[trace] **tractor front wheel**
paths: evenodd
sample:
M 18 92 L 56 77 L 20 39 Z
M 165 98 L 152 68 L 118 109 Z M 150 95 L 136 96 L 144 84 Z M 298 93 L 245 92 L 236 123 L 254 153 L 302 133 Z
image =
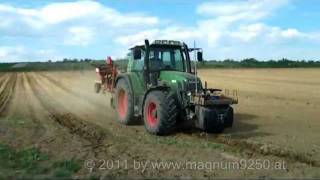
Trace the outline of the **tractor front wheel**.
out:
M 143 112 L 143 117 L 145 126 L 148 132 L 152 134 L 161 135 L 165 135 L 171 133 L 176 123 L 177 112 L 177 108 L 176 103 L 174 97 L 169 95 L 167 91 L 163 91 L 155 90 L 156 91 L 151 91 L 147 96 L 145 100 Z
M 117 111 L 118 121 L 121 123 L 126 125 L 133 124 L 134 118 L 134 111 L 133 96 L 131 87 L 129 83 L 124 79 L 119 79 L 116 85 L 115 92 L 115 107 Z

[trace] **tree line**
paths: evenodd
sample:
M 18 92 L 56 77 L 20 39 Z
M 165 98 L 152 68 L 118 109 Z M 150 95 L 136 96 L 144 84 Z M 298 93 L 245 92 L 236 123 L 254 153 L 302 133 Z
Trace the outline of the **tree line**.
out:
M 276 60 L 260 61 L 254 58 L 249 58 L 237 61 L 239 60 L 228 59 L 220 61 L 221 60 L 206 60 L 202 62 L 197 62 L 197 68 L 258 68 L 320 68 L 320 61 L 310 60 L 293 60 L 282 58 L 284 59 Z M 0 71 L 32 71 L 63 70 L 86 70 L 93 69 L 101 64 L 105 64 L 105 60 L 81 59 L 72 58 L 74 59 L 63 59 L 59 61 L 54 61 L 48 60 L 45 62 L 32 62 L 26 63 L 25 67 L 17 68 L 12 68 L 16 63 L 0 63 Z M 127 67 L 128 59 L 118 59 L 114 61 L 121 69 L 125 69 Z M 192 61 L 192 67 L 194 64 Z
M 292 60 L 284 58 L 279 60 L 274 60 L 260 61 L 254 58 L 247 58 L 249 59 L 244 59 L 239 61 L 231 59 L 227 59 L 222 61 L 214 60 L 209 60 L 201 62 L 198 62 L 197 64 L 199 68 L 215 68 L 213 67 L 220 68 L 218 67 L 225 68 L 293 68 L 306 67 L 304 68 L 311 67 L 320 67 L 320 61 L 310 60 Z

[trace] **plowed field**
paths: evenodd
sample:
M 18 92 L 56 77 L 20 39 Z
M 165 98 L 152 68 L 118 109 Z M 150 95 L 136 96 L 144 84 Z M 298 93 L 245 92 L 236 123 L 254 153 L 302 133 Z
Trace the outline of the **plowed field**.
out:
M 320 74 L 320 69 L 264 69 L 214 70 L 202 70 L 198 73 L 202 79 L 208 81 L 209 87 L 235 89 L 239 90 L 239 105 L 235 105 L 235 123 L 233 129 L 226 129 L 223 134 L 206 134 L 193 129 L 179 131 L 172 135 L 164 137 L 157 137 L 146 133 L 143 125 L 127 126 L 120 125 L 115 119 L 115 111 L 109 106 L 110 94 L 94 94 L 93 85 L 95 78 L 95 72 L 88 71 L 82 72 L 56 72 L 0 73 L 0 141 L 15 148 L 36 147 L 42 152 L 48 154 L 54 160 L 69 158 L 80 159 L 82 168 L 73 176 L 88 177 L 92 175 L 106 177 L 192 177 L 196 178 L 219 177 L 240 177 L 244 178 L 257 177 L 320 177 Z M 227 162 L 242 162 L 242 167 L 224 168 Z M 279 161 L 285 164 L 285 168 L 277 168 L 273 165 Z M 158 167 L 153 163 L 161 163 L 170 165 Z M 219 163 L 220 167 L 209 166 L 213 162 Z M 259 161 L 266 163 L 260 168 Z M 192 162 L 194 166 L 188 166 Z M 146 164 L 144 169 L 142 163 Z

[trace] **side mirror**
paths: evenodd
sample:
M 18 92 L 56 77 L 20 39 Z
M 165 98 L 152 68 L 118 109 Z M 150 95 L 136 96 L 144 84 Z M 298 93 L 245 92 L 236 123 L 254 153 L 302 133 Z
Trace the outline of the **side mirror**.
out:
M 198 53 L 197 51 L 197 60 L 200 62 L 204 61 L 203 60 L 203 52 L 199 51 Z
M 141 59 L 142 55 L 141 57 L 141 49 L 134 49 L 133 52 L 133 57 L 136 61 L 136 59 Z

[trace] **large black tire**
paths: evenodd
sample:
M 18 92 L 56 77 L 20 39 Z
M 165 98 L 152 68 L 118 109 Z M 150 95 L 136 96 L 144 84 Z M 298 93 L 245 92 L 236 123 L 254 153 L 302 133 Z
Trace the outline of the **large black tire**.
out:
M 154 90 L 149 93 L 148 94 L 146 98 L 144 103 L 143 116 L 145 126 L 148 132 L 152 134 L 159 135 L 164 135 L 169 134 L 173 131 L 176 124 L 177 112 L 177 107 L 176 102 L 173 96 L 169 95 L 167 91 Z
M 233 126 L 234 116 L 234 112 L 232 107 L 229 107 L 228 110 L 227 115 L 225 121 L 225 127 L 227 128 L 231 128 Z
M 129 125 L 134 124 L 134 102 L 132 90 L 130 83 L 126 80 L 126 79 L 122 78 L 117 81 L 115 91 L 115 108 L 117 112 L 117 120 L 121 123 L 125 125 Z

